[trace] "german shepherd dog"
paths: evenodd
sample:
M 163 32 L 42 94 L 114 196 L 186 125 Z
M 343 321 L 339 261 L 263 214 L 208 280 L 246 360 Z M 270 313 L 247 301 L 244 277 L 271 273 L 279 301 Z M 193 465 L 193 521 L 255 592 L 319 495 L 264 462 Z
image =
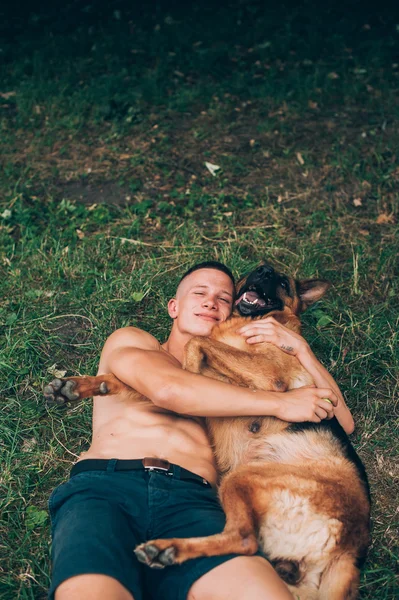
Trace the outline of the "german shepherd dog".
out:
M 252 555 L 259 549 L 270 561 L 296 598 L 303 600 L 352 600 L 357 597 L 360 569 L 365 559 L 369 542 L 370 498 L 367 476 L 364 467 L 341 426 L 335 418 L 317 423 L 289 423 L 273 417 L 236 417 L 232 418 L 206 418 L 207 426 L 221 478 L 219 496 L 226 515 L 226 526 L 221 534 L 199 538 L 152 540 L 135 548 L 136 558 L 150 566 L 160 568 L 199 557 L 234 553 Z M 295 357 L 268 343 L 249 344 L 236 331 L 249 321 L 269 315 L 288 328 L 300 334 L 299 314 L 328 291 L 329 283 L 323 280 L 299 281 L 277 272 L 266 262 L 238 282 L 234 315 L 214 328 L 209 338 L 195 337 L 186 346 L 184 367 L 190 371 L 239 385 L 257 389 L 282 391 L 313 384 L 313 380 Z M 126 386 L 112 375 L 103 375 L 96 377 L 76 377 L 53 381 L 44 393 L 48 399 L 62 402 L 100 394 L 115 394 Z

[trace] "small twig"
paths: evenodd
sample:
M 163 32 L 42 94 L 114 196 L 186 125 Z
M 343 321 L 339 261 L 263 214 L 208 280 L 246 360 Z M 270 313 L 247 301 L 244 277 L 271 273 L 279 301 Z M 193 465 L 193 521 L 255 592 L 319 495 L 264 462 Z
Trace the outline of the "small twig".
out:
M 170 248 L 174 247 L 169 244 L 163 244 L 161 243 L 157 244 L 145 242 L 138 240 L 127 238 L 115 236 L 107 236 L 108 239 L 117 239 L 123 242 L 124 243 L 128 243 L 136 245 L 142 245 L 150 247 L 155 247 Z
M 55 439 L 64 449 L 67 453 L 76 458 L 80 458 L 78 457 L 80 456 L 72 452 L 60 441 L 55 432 L 54 427 L 54 420 L 52 419 L 51 421 L 52 431 Z
M 248 230 L 253 229 L 257 229 L 261 228 L 266 229 L 270 229 L 275 228 L 275 225 L 271 225 L 257 224 L 259 225 L 247 226 L 237 226 L 236 229 Z
M 205 239 L 207 241 L 219 243 L 231 243 L 236 241 L 237 240 L 233 238 L 219 239 L 215 239 L 209 238 L 202 234 L 201 233 L 201 238 Z
M 49 320 L 53 320 L 63 318 L 71 317 L 85 319 L 89 321 L 93 328 L 93 324 L 91 320 L 87 317 L 83 315 L 77 314 L 65 314 L 61 315 L 51 316 L 53 314 L 49 313 L 51 314 L 47 315 L 30 320 L 26 321 L 23 321 L 20 323 L 17 322 L 16 324 L 21 325 L 25 325 L 34 322 L 46 319 Z

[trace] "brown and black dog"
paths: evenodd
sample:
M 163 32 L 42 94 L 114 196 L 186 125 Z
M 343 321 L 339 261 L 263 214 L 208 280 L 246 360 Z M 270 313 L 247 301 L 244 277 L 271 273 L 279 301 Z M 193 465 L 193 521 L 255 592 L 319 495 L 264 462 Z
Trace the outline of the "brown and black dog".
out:
M 221 478 L 219 494 L 226 516 L 226 526 L 221 534 L 200 538 L 153 540 L 139 546 L 135 550 L 137 558 L 148 565 L 160 568 L 197 557 L 235 553 L 251 555 L 259 548 L 272 563 L 295 596 L 303 600 L 351 600 L 357 597 L 360 568 L 365 558 L 369 541 L 370 497 L 365 469 L 342 428 L 335 418 L 321 422 L 292 424 L 272 417 L 207 418 L 207 426 L 214 449 Z M 188 370 L 238 385 L 266 390 L 282 391 L 313 384 L 312 379 L 296 358 L 267 343 L 250 344 L 236 331 L 250 320 L 270 315 L 291 330 L 300 333 L 299 315 L 309 305 L 323 296 L 330 284 L 322 280 L 298 281 L 277 272 L 266 262 L 239 282 L 234 316 L 214 328 L 209 338 L 195 337 L 186 345 L 184 365 Z M 57 400 L 61 394 L 71 400 L 99 394 L 115 394 L 126 386 L 112 375 L 94 377 L 72 378 L 51 383 L 46 396 Z

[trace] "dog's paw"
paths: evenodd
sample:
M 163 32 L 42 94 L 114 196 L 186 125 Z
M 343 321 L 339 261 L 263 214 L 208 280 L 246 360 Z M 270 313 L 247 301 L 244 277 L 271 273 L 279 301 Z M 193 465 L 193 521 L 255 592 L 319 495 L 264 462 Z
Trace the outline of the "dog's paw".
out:
M 147 542 L 136 547 L 134 551 L 136 556 L 139 561 L 153 568 L 157 568 L 159 569 L 176 564 L 176 550 L 173 545 L 163 549 L 159 548 L 156 542 Z
M 67 402 L 72 402 L 80 399 L 80 395 L 77 390 L 78 386 L 76 382 L 70 379 L 64 379 L 55 379 L 45 386 L 43 391 L 45 400 L 49 404 L 63 405 Z

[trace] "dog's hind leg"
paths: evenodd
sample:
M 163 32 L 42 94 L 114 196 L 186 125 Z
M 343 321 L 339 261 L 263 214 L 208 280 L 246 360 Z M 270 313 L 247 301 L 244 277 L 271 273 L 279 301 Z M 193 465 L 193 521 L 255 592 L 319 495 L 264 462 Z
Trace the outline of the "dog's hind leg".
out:
M 320 600 L 355 600 L 358 595 L 358 590 L 360 575 L 359 569 L 355 565 L 355 560 L 353 556 L 348 553 L 345 553 L 331 561 L 322 575 L 319 591 L 319 596 Z
M 44 396 L 47 402 L 61 405 L 67 402 L 76 402 L 82 399 L 96 396 L 115 395 L 128 387 L 112 374 L 106 374 L 97 376 L 80 376 L 54 379 L 43 390 Z
M 182 563 L 189 559 L 208 556 L 226 555 L 232 553 L 244 555 L 252 555 L 258 550 L 258 543 L 255 531 L 254 515 L 251 503 L 251 490 L 240 487 L 237 479 L 227 475 L 226 479 L 231 478 L 231 483 L 224 486 L 223 505 L 226 515 L 226 524 L 223 532 L 206 537 L 190 538 L 179 538 L 151 540 L 136 547 L 135 553 L 139 561 L 155 568 L 162 568 L 166 566 Z

